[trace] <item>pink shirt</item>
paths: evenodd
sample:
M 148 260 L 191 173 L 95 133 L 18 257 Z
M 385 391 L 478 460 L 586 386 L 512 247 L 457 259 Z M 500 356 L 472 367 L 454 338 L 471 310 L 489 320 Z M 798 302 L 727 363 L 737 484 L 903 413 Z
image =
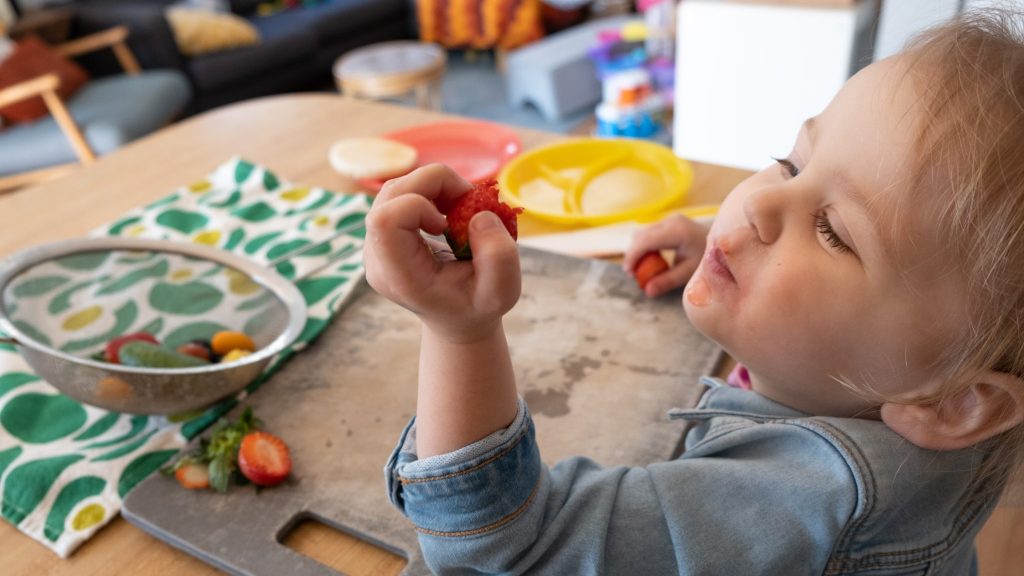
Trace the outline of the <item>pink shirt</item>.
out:
M 730 386 L 740 388 L 746 390 L 751 390 L 752 388 L 748 370 L 742 364 L 737 364 L 730 373 L 727 378 L 727 382 Z

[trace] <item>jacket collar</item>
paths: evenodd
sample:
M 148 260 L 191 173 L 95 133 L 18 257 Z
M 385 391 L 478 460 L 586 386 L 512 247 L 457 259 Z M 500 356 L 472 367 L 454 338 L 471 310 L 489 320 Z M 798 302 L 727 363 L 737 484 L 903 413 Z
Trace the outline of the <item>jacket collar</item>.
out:
M 669 418 L 673 420 L 678 419 L 700 421 L 719 416 L 738 416 L 758 421 L 807 417 L 811 415 L 790 408 L 767 398 L 755 392 L 733 387 L 721 379 L 712 377 L 702 377 L 700 382 L 708 388 L 699 401 L 696 407 L 689 409 L 676 408 L 669 411 Z

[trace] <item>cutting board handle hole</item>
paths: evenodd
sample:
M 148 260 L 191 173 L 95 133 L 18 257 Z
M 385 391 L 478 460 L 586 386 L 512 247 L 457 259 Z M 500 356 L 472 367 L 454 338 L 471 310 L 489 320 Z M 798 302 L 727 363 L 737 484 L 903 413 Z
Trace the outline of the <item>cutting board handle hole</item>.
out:
M 295 516 L 279 534 L 278 539 L 281 544 L 315 561 L 344 574 L 355 576 L 374 574 L 397 574 L 403 570 L 407 563 L 407 559 L 400 552 L 382 543 L 324 520 L 314 514 L 304 512 Z

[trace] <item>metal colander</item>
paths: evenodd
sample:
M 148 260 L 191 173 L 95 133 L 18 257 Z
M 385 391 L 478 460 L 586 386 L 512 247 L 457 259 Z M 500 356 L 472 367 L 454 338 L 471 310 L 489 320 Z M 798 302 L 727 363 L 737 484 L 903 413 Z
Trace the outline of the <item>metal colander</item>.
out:
M 26 249 L 0 263 L 0 329 L 38 375 L 68 396 L 89 404 L 122 413 L 174 414 L 208 406 L 243 389 L 261 374 L 269 361 L 298 338 L 306 322 L 306 305 L 300 290 L 276 272 L 273 265 L 264 266 L 220 250 L 192 244 L 155 240 L 115 238 L 86 238 L 59 242 Z M 253 339 L 257 350 L 241 360 L 191 368 L 141 368 L 108 363 L 93 358 L 110 340 L 125 333 L 148 331 L 170 348 L 194 339 L 207 339 L 220 330 L 243 331 Z

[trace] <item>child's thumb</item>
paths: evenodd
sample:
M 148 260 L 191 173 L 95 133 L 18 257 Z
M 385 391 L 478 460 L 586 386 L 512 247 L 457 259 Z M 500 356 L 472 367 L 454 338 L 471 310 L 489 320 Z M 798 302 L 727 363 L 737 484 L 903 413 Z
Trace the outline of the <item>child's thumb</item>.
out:
M 498 216 L 491 212 L 482 212 L 475 215 L 471 221 L 469 238 L 473 257 L 473 261 L 479 293 L 498 297 L 510 307 L 518 299 L 521 281 L 518 248 L 516 242 L 511 236 Z

